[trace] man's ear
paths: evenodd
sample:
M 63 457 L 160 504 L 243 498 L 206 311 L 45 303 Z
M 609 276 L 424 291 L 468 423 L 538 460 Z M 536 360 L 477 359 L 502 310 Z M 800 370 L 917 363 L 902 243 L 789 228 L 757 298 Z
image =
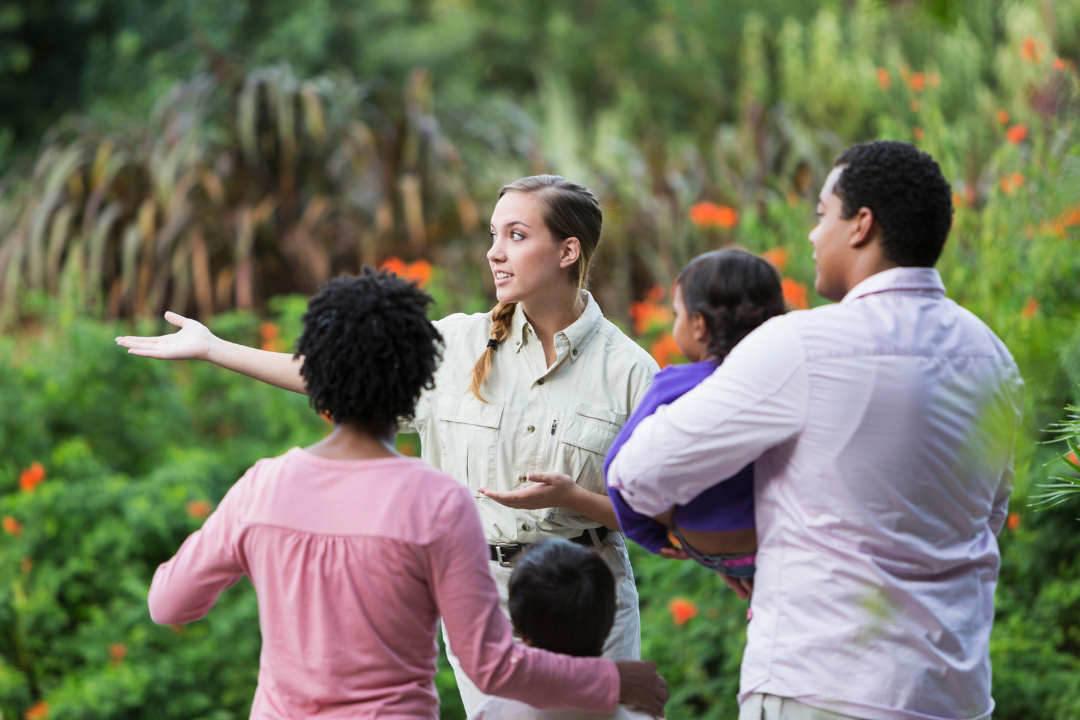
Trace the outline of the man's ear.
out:
M 578 238 L 572 236 L 563 241 L 559 259 L 559 266 L 562 268 L 567 268 L 572 266 L 577 262 L 581 255 L 581 247 Z
M 691 318 L 690 323 L 693 338 L 697 341 L 706 341 L 708 334 L 708 330 L 706 321 L 701 312 L 694 312 Z
M 873 213 L 868 207 L 860 207 L 852 219 L 855 223 L 855 227 L 854 232 L 849 241 L 851 248 L 859 248 L 865 245 L 877 235 L 877 227 Z

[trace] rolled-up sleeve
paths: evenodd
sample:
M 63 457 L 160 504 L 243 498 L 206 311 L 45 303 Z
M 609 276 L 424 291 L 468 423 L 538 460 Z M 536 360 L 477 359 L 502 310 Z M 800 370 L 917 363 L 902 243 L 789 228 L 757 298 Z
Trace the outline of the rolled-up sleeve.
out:
M 608 479 L 611 486 L 619 489 L 628 505 L 643 515 L 656 516 L 678 504 L 684 504 L 716 483 L 716 479 L 731 477 L 766 451 L 792 438 L 805 423 L 808 383 L 805 355 L 794 325 L 783 316 L 766 323 L 742 341 L 712 376 L 671 404 L 660 408 L 641 422 L 611 464 Z

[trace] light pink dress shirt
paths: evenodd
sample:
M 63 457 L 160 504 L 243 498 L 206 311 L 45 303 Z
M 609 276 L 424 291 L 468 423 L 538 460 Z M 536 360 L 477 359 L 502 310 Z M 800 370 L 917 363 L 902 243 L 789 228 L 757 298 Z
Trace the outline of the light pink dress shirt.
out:
M 993 709 L 988 645 L 999 562 L 996 538 L 1005 517 L 1013 479 L 1011 454 L 1023 403 L 1023 385 L 1009 352 L 982 322 L 946 298 L 938 272 L 925 268 L 897 268 L 872 276 L 851 290 L 841 303 L 772 319 L 745 339 L 708 380 L 640 424 L 611 467 L 608 477 L 635 510 L 652 516 L 693 497 L 715 482 L 754 461 L 758 547 L 753 609 L 742 668 L 740 700 L 755 692 L 794 698 L 815 707 L 870 720 L 928 720 L 986 718 Z
M 618 707 L 619 673 L 610 659 L 570 658 L 514 643 L 510 624 L 500 609 L 478 514 L 467 487 L 419 460 L 406 458 L 360 461 L 329 460 L 295 448 L 279 458 L 260 460 L 232 487 L 213 514 L 156 573 L 149 594 L 150 615 L 157 623 L 174 624 L 198 620 L 212 607 L 221 592 L 247 574 L 258 595 L 262 647 L 258 683 L 250 717 L 262 719 L 329 718 L 438 718 L 438 699 L 433 683 L 437 657 L 436 633 L 440 614 L 464 669 L 485 693 L 510 697 L 536 705 L 609 712 Z

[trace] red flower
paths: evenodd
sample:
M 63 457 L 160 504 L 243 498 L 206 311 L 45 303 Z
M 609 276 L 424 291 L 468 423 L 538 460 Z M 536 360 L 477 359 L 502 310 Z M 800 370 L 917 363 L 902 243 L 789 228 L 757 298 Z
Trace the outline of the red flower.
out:
M 1025 124 L 1017 124 L 1007 129 L 1006 134 L 1007 141 L 1012 144 L 1017 145 L 1024 141 L 1027 136 L 1028 130 Z
M 877 81 L 880 87 L 884 90 L 890 89 L 891 85 L 891 78 L 889 72 L 886 68 L 880 67 L 876 69 L 877 77 Z
M 648 301 L 632 303 L 628 310 L 633 321 L 635 334 L 642 335 L 656 329 L 668 328 L 672 321 L 671 309 L 664 305 L 659 305 Z
M 1007 112 L 1000 108 L 997 112 L 997 119 L 1000 124 L 1004 125 L 1009 122 L 1009 116 Z
M 205 500 L 193 500 L 188 502 L 186 507 L 188 515 L 198 520 L 204 519 L 210 514 L 213 509 L 211 503 Z
M 672 364 L 672 360 L 680 356 L 681 352 L 671 333 L 666 333 L 655 341 L 650 349 L 650 353 L 659 366 L 662 368 Z
M 687 622 L 698 614 L 698 607 L 692 602 L 683 598 L 674 598 L 669 604 L 669 609 L 672 615 L 674 621 L 677 626 L 685 625 Z
M 48 716 L 48 705 L 43 701 L 39 701 L 39 702 L 27 709 L 24 715 L 24 720 L 45 720 Z
M 773 265 L 776 269 L 782 273 L 786 267 L 788 258 L 786 250 L 781 247 L 774 247 L 762 253 L 761 257 Z
M 912 89 L 916 92 L 922 92 L 925 88 L 926 78 L 923 72 L 916 72 L 911 75 L 911 83 Z
M 391 256 L 380 266 L 380 270 L 386 270 L 410 282 L 414 282 L 422 287 L 432 280 L 433 274 L 433 269 L 429 262 L 423 259 L 408 264 L 396 257 Z
M 789 277 L 782 278 L 782 290 L 785 302 L 790 306 L 796 309 L 805 309 L 809 308 L 807 294 L 807 286 Z
M 1010 179 L 1013 186 L 1018 188 L 1023 186 L 1025 179 L 1023 175 L 1019 172 L 1014 172 L 1010 175 Z
M 126 657 L 127 647 L 122 643 L 114 643 L 109 645 L 109 650 L 110 660 L 113 665 L 117 664 Z
M 1074 464 L 1080 464 L 1080 463 L 1075 452 L 1070 452 L 1066 457 L 1067 460 Z
M 23 528 L 21 523 L 11 516 L 5 515 L 2 519 L 2 525 L 5 532 L 16 537 L 21 536 Z
M 1039 309 L 1039 304 L 1033 297 L 1029 297 L 1026 302 L 1021 315 L 1026 319 L 1029 319 L 1035 316 Z
M 1065 61 L 1059 57 L 1054 59 L 1053 65 L 1054 69 L 1059 70 L 1064 70 L 1066 66 Z
M 1019 513 L 1015 512 L 1009 512 L 1007 518 L 1007 525 L 1009 530 L 1015 532 L 1018 527 L 1019 527 L 1021 519 Z
M 35 461 L 29 468 L 25 469 L 21 472 L 19 481 L 21 489 L 25 492 L 33 492 L 37 485 L 41 483 L 46 477 L 46 471 L 41 463 Z
M 261 349 L 265 351 L 276 352 L 282 352 L 284 349 L 284 345 L 280 337 L 280 331 L 277 325 L 268 321 L 260 323 L 259 330 L 260 336 L 262 340 Z
M 734 208 L 704 201 L 695 204 L 690 208 L 689 215 L 692 222 L 700 227 L 717 227 L 725 229 L 732 229 L 738 223 L 738 213 Z
M 391 256 L 385 260 L 379 268 L 381 270 L 385 270 L 403 277 L 406 265 L 401 259 L 395 256 Z

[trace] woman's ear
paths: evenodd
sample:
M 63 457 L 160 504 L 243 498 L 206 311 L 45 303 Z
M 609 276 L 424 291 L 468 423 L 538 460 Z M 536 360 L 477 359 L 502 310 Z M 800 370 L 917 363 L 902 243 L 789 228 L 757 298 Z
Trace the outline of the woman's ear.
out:
M 581 247 L 578 238 L 572 236 L 562 241 L 559 263 L 560 268 L 566 268 L 571 267 L 577 262 L 581 255 Z

